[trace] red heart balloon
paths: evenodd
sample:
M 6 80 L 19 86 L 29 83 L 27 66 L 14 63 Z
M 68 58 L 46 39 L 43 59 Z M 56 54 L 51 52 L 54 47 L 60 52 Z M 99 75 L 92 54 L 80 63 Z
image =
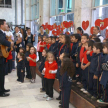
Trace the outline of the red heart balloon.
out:
M 56 36 L 57 35 L 57 31 L 53 30 L 52 33 L 52 34 Z
M 103 19 L 105 20 L 97 19 L 95 22 L 95 26 L 99 26 L 101 30 L 104 30 L 108 25 L 108 18 Z
M 68 35 L 70 35 L 70 33 L 68 32 L 65 33 Z
M 87 20 L 88 21 L 83 21 L 82 23 L 82 27 L 85 31 L 87 29 L 89 25 L 89 21 Z
M 105 34 L 106 38 L 108 38 L 108 30 L 107 28 Z
M 91 34 L 93 34 L 93 32 L 94 26 L 92 26 L 90 30 Z
M 70 25 L 73 26 L 73 21 L 70 21 Z
M 56 25 L 56 30 L 60 30 L 60 25 L 58 25 L 57 27 Z

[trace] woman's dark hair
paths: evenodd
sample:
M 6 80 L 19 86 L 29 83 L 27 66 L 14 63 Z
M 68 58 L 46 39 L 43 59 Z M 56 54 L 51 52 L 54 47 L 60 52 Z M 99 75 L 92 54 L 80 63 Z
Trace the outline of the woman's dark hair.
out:
M 100 42 L 95 42 L 93 46 L 95 46 L 97 50 L 98 49 L 99 49 L 101 53 L 103 50 L 103 44 Z
M 70 42 L 71 44 L 70 36 L 65 34 L 62 36 L 65 36 L 65 43 L 69 49 L 69 51 L 71 51 Z
M 63 65 L 62 67 L 61 65 L 60 72 L 61 76 L 62 75 L 66 72 L 67 72 L 68 76 L 73 77 L 75 73 L 75 67 L 73 63 L 70 59 L 71 58 L 64 57 L 62 61 Z
M 97 37 L 92 39 L 96 42 L 101 42 L 101 41 L 99 37 Z
M 82 35 L 84 33 L 83 29 L 80 27 L 76 28 L 81 32 L 82 32 Z
M 108 42 L 104 42 L 106 43 L 103 43 L 103 49 L 105 46 L 108 50 Z
M 19 54 L 22 58 L 23 60 L 25 57 L 24 53 L 19 53 Z
M 3 19 L 0 19 L 0 26 L 5 24 L 3 23 L 7 20 Z

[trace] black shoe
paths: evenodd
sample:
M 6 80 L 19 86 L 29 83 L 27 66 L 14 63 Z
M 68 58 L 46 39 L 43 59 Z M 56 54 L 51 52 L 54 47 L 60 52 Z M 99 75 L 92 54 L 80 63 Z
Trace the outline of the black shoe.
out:
M 6 97 L 10 95 L 11 94 L 7 94 L 3 93 L 4 94 L 0 94 L 0 97 Z
M 59 100 L 59 104 L 62 104 L 61 100 L 60 102 Z
M 56 100 L 61 100 L 60 95 L 57 99 L 56 97 Z
M 20 81 L 18 78 L 17 81 Z
M 6 89 L 8 90 L 4 90 L 3 92 L 10 92 L 10 89 Z
M 59 105 L 59 108 L 63 108 L 62 105 Z

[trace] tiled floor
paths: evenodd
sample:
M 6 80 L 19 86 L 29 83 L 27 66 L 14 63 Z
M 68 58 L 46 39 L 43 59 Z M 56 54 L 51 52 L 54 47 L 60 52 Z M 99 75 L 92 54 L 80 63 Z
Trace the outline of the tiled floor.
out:
M 58 108 L 58 104 L 59 106 L 57 99 L 56 101 L 56 96 L 57 98 L 58 94 L 55 90 L 54 93 L 54 100 L 50 101 L 46 101 L 43 97 L 44 93 L 40 93 L 41 84 L 41 80 L 40 77 L 37 76 L 36 81 L 36 83 L 32 84 L 30 83 L 28 79 L 25 79 L 25 82 L 23 84 L 19 84 L 16 80 L 17 79 L 16 74 L 16 73 L 14 70 L 12 73 L 5 77 L 5 88 L 7 89 L 11 89 L 10 95 L 9 97 L 1 98 L 0 96 L 0 108 Z M 70 107 L 68 108 L 74 108 L 70 103 Z

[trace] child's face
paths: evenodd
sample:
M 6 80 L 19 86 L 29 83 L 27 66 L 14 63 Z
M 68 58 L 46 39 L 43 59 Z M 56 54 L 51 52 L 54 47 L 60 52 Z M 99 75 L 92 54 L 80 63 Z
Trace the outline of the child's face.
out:
M 65 37 L 64 34 L 61 38 L 61 43 L 65 44 Z
M 20 49 L 19 52 L 22 53 L 24 52 L 23 49 Z
M 77 38 L 76 40 L 75 36 L 73 36 L 72 39 L 73 42 L 77 42 Z
M 48 43 L 48 37 L 45 42 L 46 42 L 47 45 Z
M 63 59 L 64 55 L 64 53 L 62 53 L 59 58 L 61 61 Z
M 89 43 L 85 43 L 85 49 L 88 50 L 89 49 L 88 44 Z
M 46 41 L 46 36 L 44 36 L 43 39 L 43 41 Z
M 34 54 L 35 50 L 34 51 L 34 47 L 31 47 L 30 49 L 30 53 L 33 54 Z
M 71 43 L 72 41 L 73 43 L 73 38 L 72 40 L 73 36 L 70 36 Z
M 85 36 L 81 36 L 81 43 L 84 44 L 88 41 L 87 37 Z
M 49 62 L 53 62 L 54 60 L 54 56 L 51 54 L 48 55 L 48 60 Z
M 29 51 L 29 46 L 26 46 L 26 51 Z
M 41 41 L 41 37 L 38 37 L 38 41 Z
M 52 44 L 53 44 L 57 41 L 55 39 L 52 39 Z
M 93 46 L 93 52 L 96 53 L 97 53 L 97 50 L 95 46 Z
M 103 53 L 106 54 L 108 54 L 108 50 L 107 47 L 104 47 L 103 49 Z
M 61 40 L 62 36 L 60 34 L 59 38 L 59 42 L 61 42 Z
M 42 56 L 46 57 L 47 54 L 45 50 L 43 50 L 42 55 Z
M 52 41 L 51 38 L 48 38 L 48 42 L 50 45 Z

